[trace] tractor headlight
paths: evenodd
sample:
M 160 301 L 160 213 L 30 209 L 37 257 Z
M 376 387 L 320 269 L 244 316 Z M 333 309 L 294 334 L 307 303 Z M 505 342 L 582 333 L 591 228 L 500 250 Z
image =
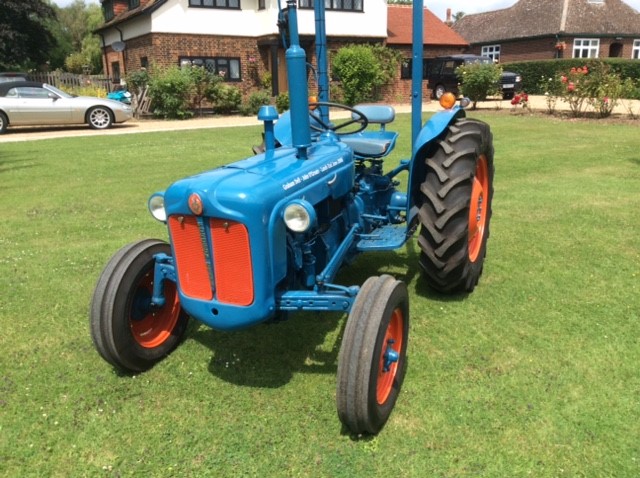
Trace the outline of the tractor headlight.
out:
M 316 223 L 316 214 L 312 205 L 308 202 L 304 200 L 295 200 L 286 206 L 284 213 L 284 220 L 287 227 L 294 232 L 305 232 Z
M 155 219 L 161 222 L 166 222 L 167 218 L 164 201 L 164 193 L 154 193 L 150 198 L 148 202 L 148 207 L 150 212 Z

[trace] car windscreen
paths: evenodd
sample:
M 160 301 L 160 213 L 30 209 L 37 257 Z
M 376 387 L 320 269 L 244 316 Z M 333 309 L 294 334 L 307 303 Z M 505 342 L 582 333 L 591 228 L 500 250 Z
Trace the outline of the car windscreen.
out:
M 62 97 L 67 98 L 73 98 L 74 96 L 59 89 L 51 85 L 45 83 L 45 87 L 49 90 L 57 94 Z

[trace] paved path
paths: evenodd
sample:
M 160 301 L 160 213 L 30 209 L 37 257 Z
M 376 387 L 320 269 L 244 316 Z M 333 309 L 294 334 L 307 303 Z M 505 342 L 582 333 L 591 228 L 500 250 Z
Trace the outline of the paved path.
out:
M 85 125 L 57 127 L 9 127 L 6 133 L 0 136 L 0 143 L 67 137 L 91 136 L 100 135 L 104 136 L 148 132 L 185 130 L 208 128 L 257 125 L 262 124 L 255 117 L 237 116 L 226 116 L 212 117 L 196 118 L 185 120 L 134 120 L 121 124 L 115 125 L 110 129 L 102 131 L 94 130 Z M 478 103 L 478 110 L 508 109 L 512 108 L 510 101 L 489 100 Z M 530 96 L 530 107 L 534 110 L 547 111 L 545 96 Z M 441 109 L 437 101 L 430 101 L 423 104 L 423 112 L 436 111 Z M 397 113 L 408 113 L 412 110 L 409 104 L 393 105 Z M 617 106 L 615 113 L 626 114 L 626 110 L 621 106 Z M 640 101 L 635 101 L 635 113 L 640 115 Z M 557 110 L 568 109 L 562 102 L 558 102 Z

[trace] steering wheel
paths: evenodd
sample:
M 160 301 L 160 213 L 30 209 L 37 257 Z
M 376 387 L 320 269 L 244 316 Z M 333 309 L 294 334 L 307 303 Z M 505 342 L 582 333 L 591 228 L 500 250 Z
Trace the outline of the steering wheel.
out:
M 312 111 L 309 113 L 312 120 L 310 125 L 311 129 L 319 132 L 332 131 L 338 135 L 345 135 L 358 133 L 367 128 L 369 121 L 367 117 L 362 112 L 358 110 L 343 104 L 327 102 L 313 102 L 308 105 L 313 108 L 318 106 L 342 109 L 350 112 L 356 116 L 355 120 L 351 115 L 346 121 L 338 124 L 330 123 L 328 124 L 323 121 L 319 115 Z M 355 130 L 340 132 L 337 131 L 347 127 L 355 123 L 361 124 Z

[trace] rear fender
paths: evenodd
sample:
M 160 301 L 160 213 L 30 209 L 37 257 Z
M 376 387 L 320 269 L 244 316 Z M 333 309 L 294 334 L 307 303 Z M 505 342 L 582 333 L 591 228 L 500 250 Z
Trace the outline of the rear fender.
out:
M 420 131 L 415 140 L 409 174 L 409 200 L 407 206 L 407 225 L 411 228 L 421 205 L 419 201 L 420 195 L 418 194 L 420 186 L 424 181 L 426 172 L 425 163 L 425 159 L 432 154 L 449 127 L 453 123 L 458 119 L 466 116 L 465 112 L 461 107 L 457 106 L 451 110 L 442 111 L 433 115 Z

